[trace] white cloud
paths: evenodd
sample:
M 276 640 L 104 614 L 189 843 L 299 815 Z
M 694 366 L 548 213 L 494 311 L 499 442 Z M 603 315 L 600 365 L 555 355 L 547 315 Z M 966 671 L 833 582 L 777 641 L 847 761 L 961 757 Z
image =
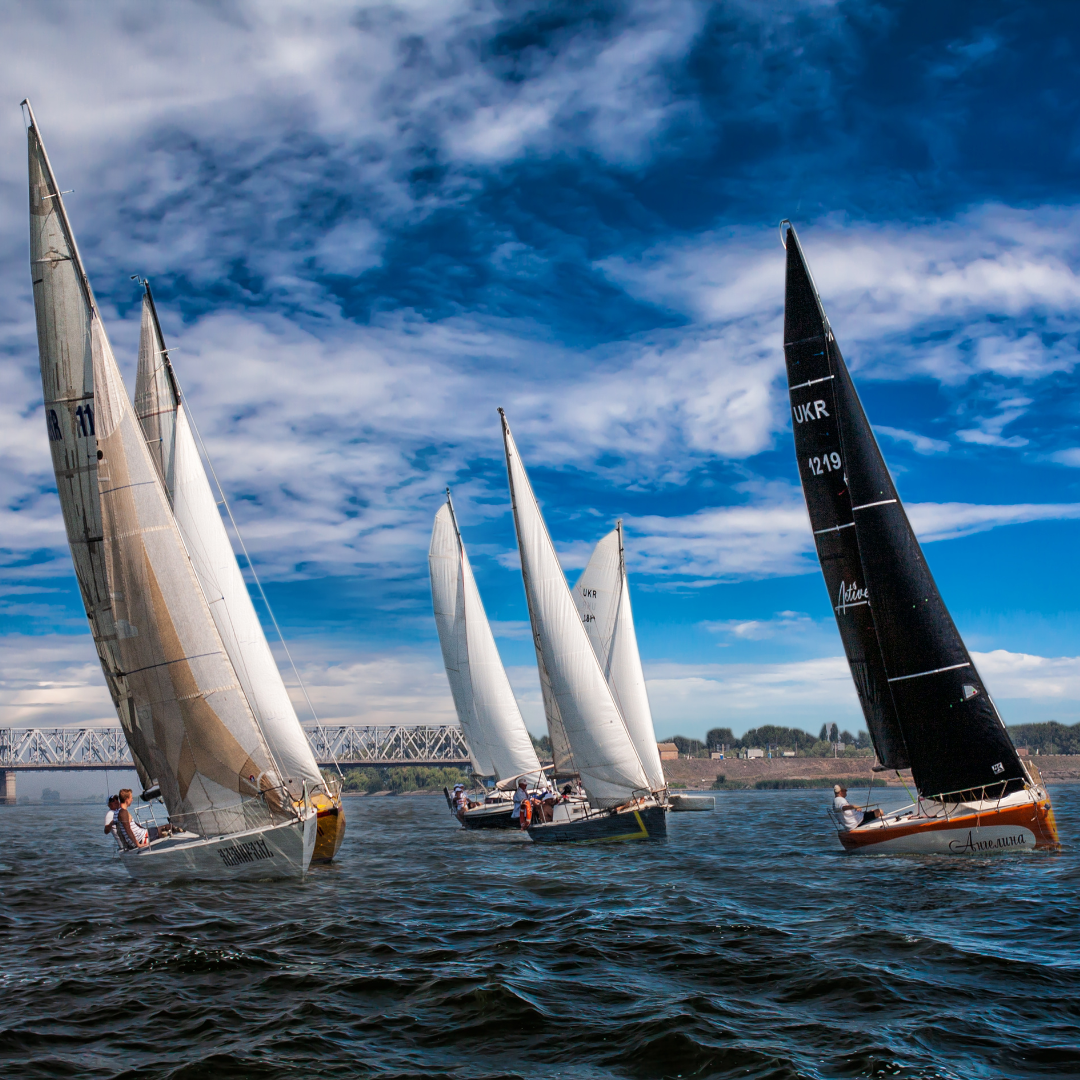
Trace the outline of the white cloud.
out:
M 708 632 L 741 640 L 764 640 L 779 637 L 789 637 L 794 634 L 803 635 L 815 629 L 816 625 L 808 614 L 792 611 L 783 611 L 775 614 L 771 619 L 755 620 L 727 620 L 702 622 L 701 626 Z
M 948 442 L 936 439 L 914 432 L 882 425 L 877 425 L 873 428 L 876 434 L 887 436 L 895 441 L 909 444 L 918 453 L 924 455 L 947 452 L 949 448 Z

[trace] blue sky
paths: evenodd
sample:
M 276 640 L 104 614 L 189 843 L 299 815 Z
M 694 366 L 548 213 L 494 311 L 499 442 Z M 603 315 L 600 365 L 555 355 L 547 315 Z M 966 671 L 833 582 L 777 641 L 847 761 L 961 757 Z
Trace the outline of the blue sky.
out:
M 769 723 L 856 726 L 860 716 L 812 549 L 791 446 L 780 340 L 784 265 L 776 222 L 794 219 L 845 355 L 944 595 L 1008 722 L 1080 719 L 1080 602 L 1073 557 L 1080 531 L 1080 442 L 1076 369 L 1080 331 L 1080 104 L 1075 90 L 1080 14 L 1074 4 L 440 3 L 135 3 L 3 5 L 0 183 L 0 438 L 7 467 L 0 478 L 0 725 L 108 720 L 111 714 L 71 575 L 43 428 L 27 253 L 25 139 L 17 101 L 32 98 L 107 325 L 127 377 L 133 379 L 140 301 L 130 274 L 150 277 L 178 371 L 319 711 L 328 722 L 448 721 L 453 714 L 430 610 L 425 558 L 432 517 L 448 483 L 510 676 L 535 731 L 543 724 L 506 490 L 496 406 L 504 405 L 570 576 L 618 516 L 626 522 L 637 626 L 659 734 Z

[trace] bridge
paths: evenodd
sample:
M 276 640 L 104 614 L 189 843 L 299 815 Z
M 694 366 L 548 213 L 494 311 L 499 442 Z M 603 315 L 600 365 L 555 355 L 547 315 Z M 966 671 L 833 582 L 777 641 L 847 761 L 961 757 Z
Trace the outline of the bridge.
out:
M 417 725 L 303 727 L 320 767 L 406 766 L 467 766 L 471 760 L 461 728 L 456 725 L 424 726 Z M 18 728 L 0 729 L 0 803 L 14 803 L 16 799 L 16 776 L 19 771 L 117 770 L 134 768 L 122 728 L 116 726 L 100 728 Z

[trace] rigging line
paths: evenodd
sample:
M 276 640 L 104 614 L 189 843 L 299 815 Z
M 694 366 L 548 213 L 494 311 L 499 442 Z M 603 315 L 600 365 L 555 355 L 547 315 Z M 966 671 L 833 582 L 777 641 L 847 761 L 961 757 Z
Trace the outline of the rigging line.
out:
M 315 721 L 316 727 L 340 777 L 344 777 L 339 763 L 301 677 L 253 564 L 221 484 L 218 478 L 207 449 L 185 394 L 174 376 L 174 382 L 182 401 L 187 409 L 188 418 L 195 433 L 216 487 L 224 505 L 253 578 L 309 709 Z

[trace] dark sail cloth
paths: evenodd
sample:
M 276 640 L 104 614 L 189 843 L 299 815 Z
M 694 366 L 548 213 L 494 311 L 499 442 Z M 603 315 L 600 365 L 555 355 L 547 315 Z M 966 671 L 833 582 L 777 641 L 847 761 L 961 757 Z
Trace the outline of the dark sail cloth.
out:
M 800 476 L 822 567 L 859 698 L 879 760 L 890 769 L 910 766 L 920 794 L 957 801 L 983 789 L 993 797 L 1022 787 L 1026 776 L 1014 747 L 938 591 L 878 447 L 821 304 L 793 228 L 786 231 L 787 262 L 785 348 Z

